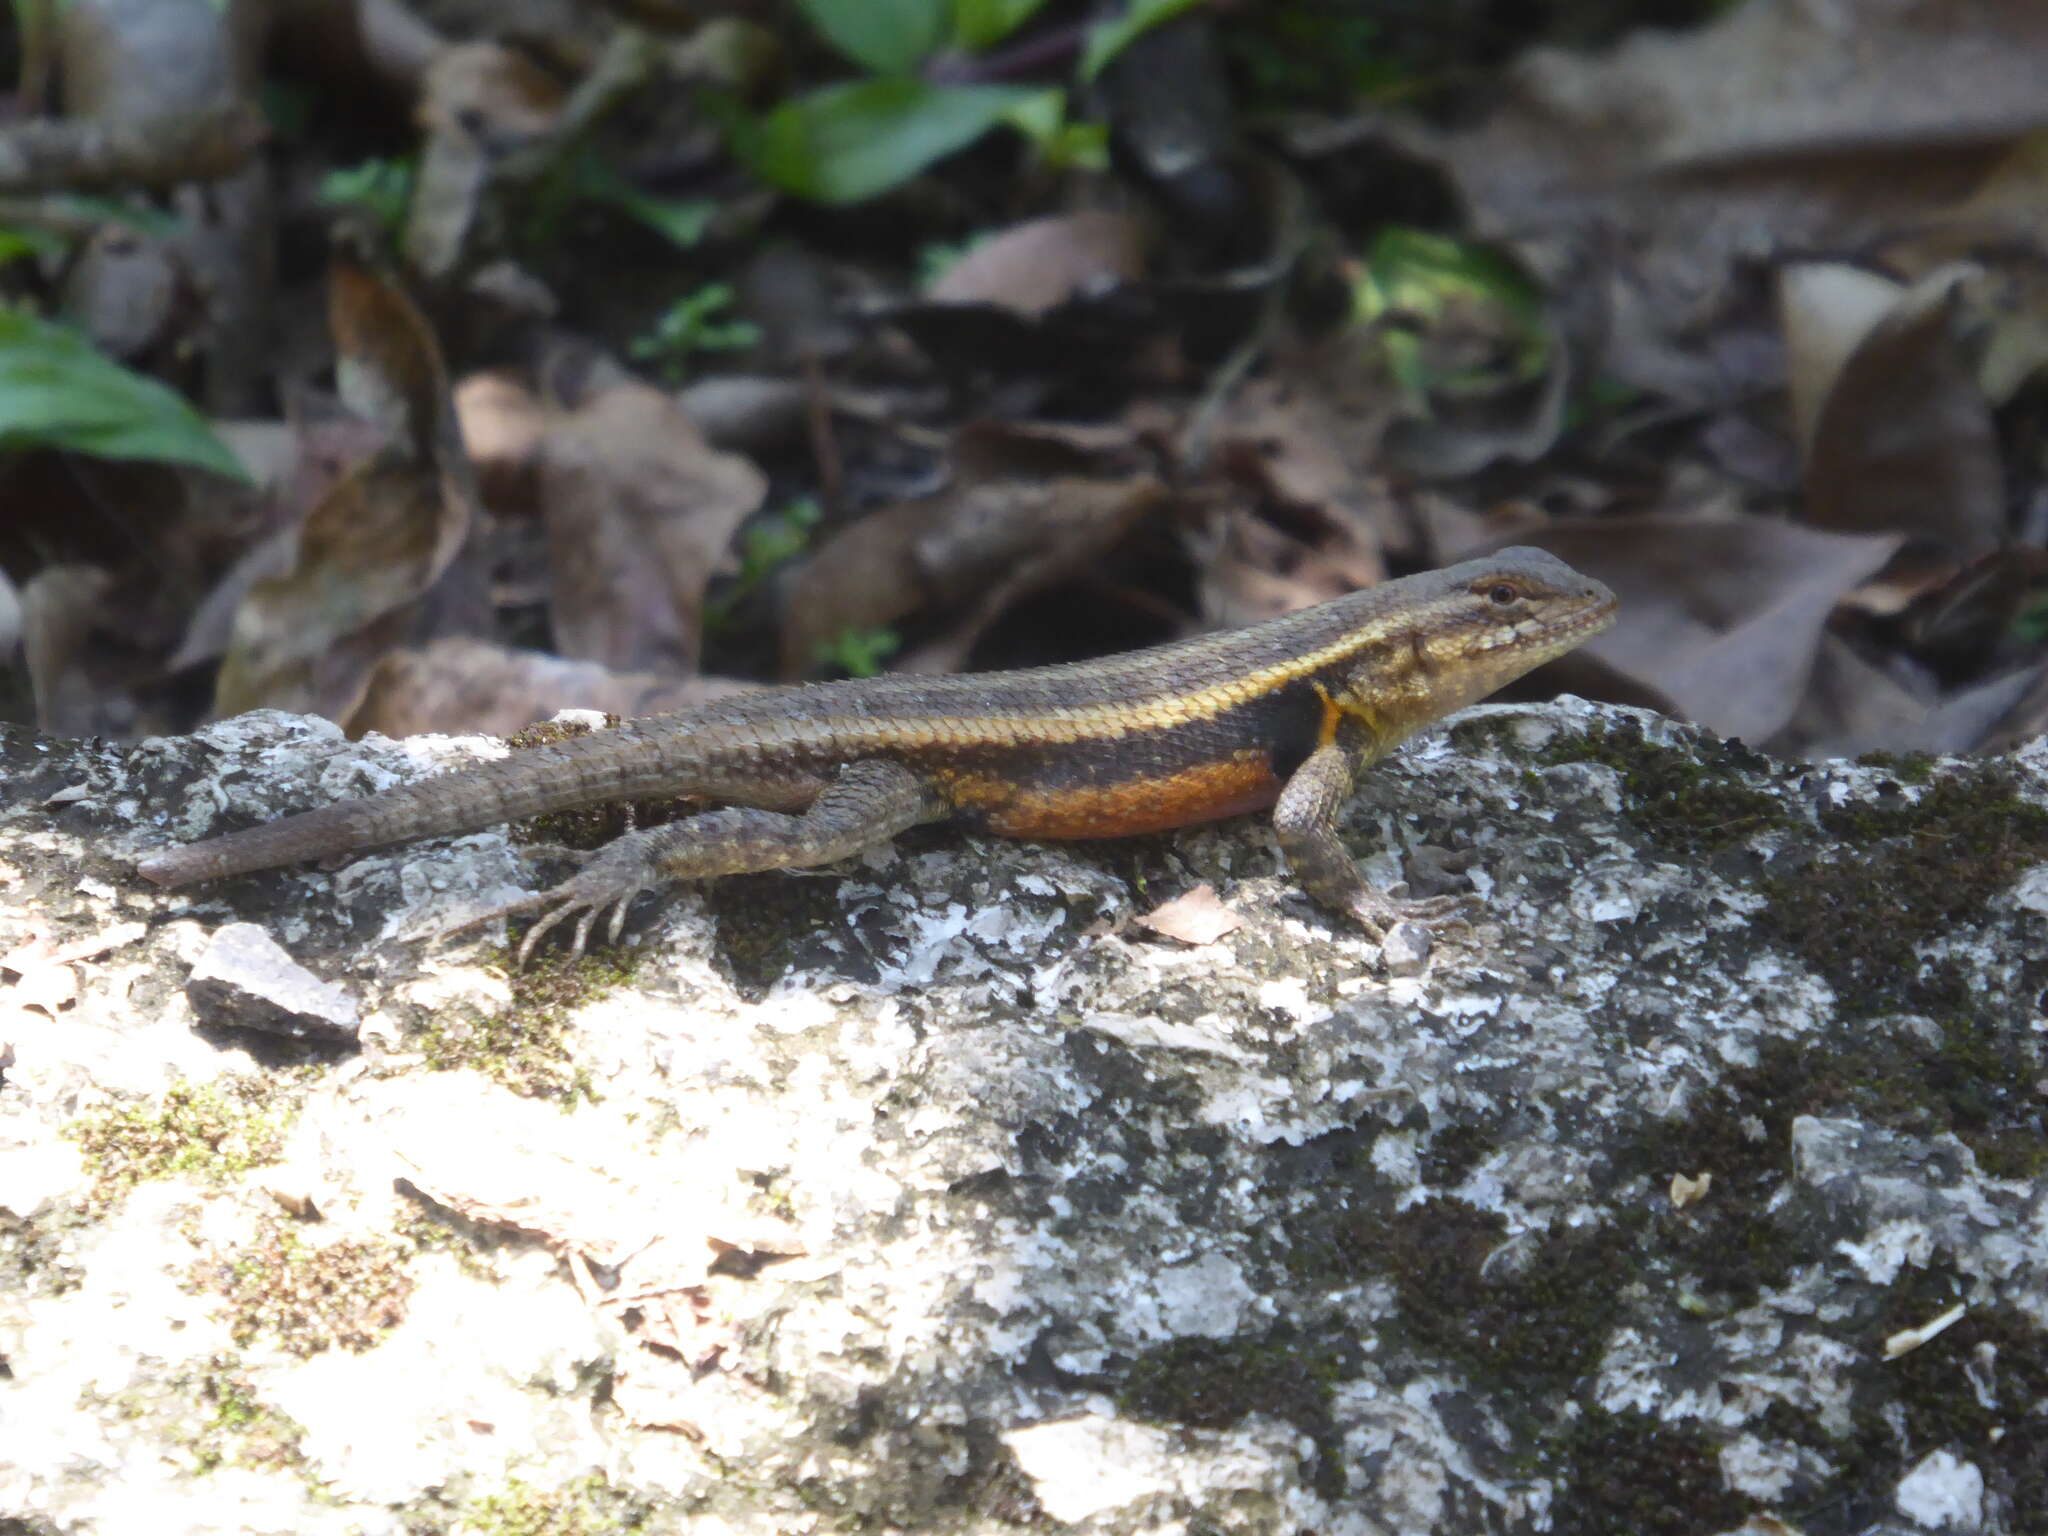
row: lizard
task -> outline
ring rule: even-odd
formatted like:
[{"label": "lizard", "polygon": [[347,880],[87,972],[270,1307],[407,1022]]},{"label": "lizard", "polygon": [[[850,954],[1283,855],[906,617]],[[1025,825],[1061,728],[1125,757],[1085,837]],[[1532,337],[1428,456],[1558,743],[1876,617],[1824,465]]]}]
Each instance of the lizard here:
[{"label": "lizard", "polygon": [[1360,775],[1405,738],[1580,644],[1613,623],[1617,601],[1606,587],[1538,548],[1516,548],[1390,581],[1262,622],[1096,660],[1009,671],[932,676],[894,675],[772,688],[574,738],[396,788],[144,855],[137,869],[166,888],[464,832],[547,813],[653,797],[699,797],[722,807],[619,836],[561,883],[473,920],[538,913],[516,956],[523,965],[546,932],[575,917],[571,955],[581,954],[594,921],[609,912],[608,942],[616,942],[633,898],[668,881],[834,863],[920,824],[939,822],[1024,839],[1098,838],[1160,831],[1266,808],[1295,880],[1312,897],[1380,938],[1395,921],[1443,917],[1461,898],[1402,899],[1372,886],[1337,834],[1337,820]]}]

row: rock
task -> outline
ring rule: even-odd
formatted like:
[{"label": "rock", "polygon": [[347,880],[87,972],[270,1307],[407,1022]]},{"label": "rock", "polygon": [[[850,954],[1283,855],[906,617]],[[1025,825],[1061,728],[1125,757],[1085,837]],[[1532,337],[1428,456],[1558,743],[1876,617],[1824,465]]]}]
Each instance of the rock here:
[{"label": "rock", "polygon": [[1415,978],[1425,973],[1434,935],[1425,923],[1405,921],[1393,925],[1388,932],[1382,951],[1382,958],[1390,978]]},{"label": "rock", "polygon": [[1897,1507],[1920,1527],[1933,1530],[1979,1531],[1983,1518],[1984,1478],[1975,1466],[1942,1449],[1924,1457],[1898,1485]]},{"label": "rock", "polygon": [[[448,743],[345,743],[281,718],[223,722],[198,739],[114,750],[0,734],[0,954],[34,916],[60,933],[150,916],[148,933],[88,966],[62,1015],[0,1010],[0,1164],[20,1187],[0,1219],[0,1507],[36,1530],[194,1529],[619,1528],[745,1536],[865,1531],[1354,1536],[1823,1530],[2030,1533],[2048,1504],[2048,1258],[2042,995],[2048,992],[2048,748],[1997,761],[1784,765],[1651,715],[1574,703],[1478,710],[1373,773],[1345,830],[1382,883],[1407,877],[1406,849],[1457,849],[1480,900],[1408,973],[1295,893],[1255,820],[1106,848],[1005,844],[934,830],[830,871],[727,879],[636,907],[624,944],[575,971],[509,976],[492,941],[410,942],[517,888],[509,844],[496,832],[165,895],[122,873],[125,857],[204,827],[231,798],[246,819],[416,774],[477,749]],[[257,922],[362,1006],[360,1051],[277,1068],[243,1035],[194,1036],[180,981],[202,926]],[[1207,881],[1244,923],[1198,948],[1148,932],[1137,917]]]},{"label": "rock", "polygon": [[216,930],[186,983],[186,992],[202,1022],[217,1026],[250,1029],[298,1039],[354,1044],[361,1020],[344,990],[317,978],[301,966],[256,923],[231,923]]}]

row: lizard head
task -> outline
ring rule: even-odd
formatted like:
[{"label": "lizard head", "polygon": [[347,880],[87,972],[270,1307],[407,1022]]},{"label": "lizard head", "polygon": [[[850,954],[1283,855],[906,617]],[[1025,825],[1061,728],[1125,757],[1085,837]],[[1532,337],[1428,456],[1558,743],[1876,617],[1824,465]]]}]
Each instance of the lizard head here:
[{"label": "lizard head", "polygon": [[1618,602],[1608,588],[1541,549],[1517,547],[1394,583],[1405,589],[1401,601],[1386,609],[1378,642],[1362,653],[1342,681],[1340,708],[1367,718],[1382,749],[1446,714],[1481,700],[1542,663],[1563,654],[1613,624]]}]

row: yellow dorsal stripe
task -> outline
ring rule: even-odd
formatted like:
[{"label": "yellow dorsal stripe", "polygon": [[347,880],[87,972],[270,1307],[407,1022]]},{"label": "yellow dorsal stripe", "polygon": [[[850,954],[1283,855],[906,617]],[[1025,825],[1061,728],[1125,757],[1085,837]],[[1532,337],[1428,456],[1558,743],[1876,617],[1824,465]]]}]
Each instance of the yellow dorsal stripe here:
[{"label": "yellow dorsal stripe", "polygon": [[840,717],[826,724],[838,739],[851,741],[867,735],[886,745],[915,746],[1016,742],[1065,742],[1122,737],[1133,732],[1167,728],[1208,720],[1324,670],[1384,636],[1377,626],[1352,630],[1324,646],[1233,677],[1204,689],[1121,701],[1105,701],[1039,713],[1008,714],[995,712],[918,719],[856,720]]}]

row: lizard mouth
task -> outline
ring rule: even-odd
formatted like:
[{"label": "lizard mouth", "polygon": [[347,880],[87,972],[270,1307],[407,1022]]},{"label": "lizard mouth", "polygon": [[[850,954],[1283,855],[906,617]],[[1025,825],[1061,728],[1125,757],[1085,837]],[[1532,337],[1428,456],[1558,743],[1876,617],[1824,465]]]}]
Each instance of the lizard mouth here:
[{"label": "lizard mouth", "polygon": [[1610,594],[1606,594],[1587,607],[1555,619],[1543,626],[1541,633],[1555,638],[1576,637],[1588,637],[1612,627],[1618,615],[1619,602]]}]

